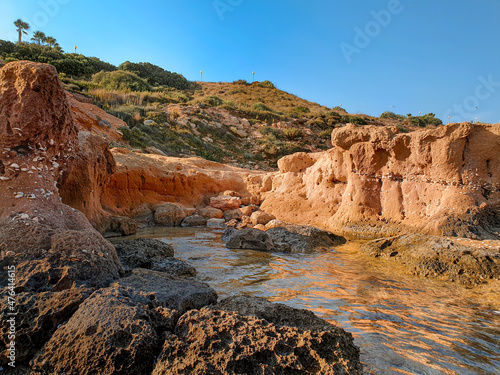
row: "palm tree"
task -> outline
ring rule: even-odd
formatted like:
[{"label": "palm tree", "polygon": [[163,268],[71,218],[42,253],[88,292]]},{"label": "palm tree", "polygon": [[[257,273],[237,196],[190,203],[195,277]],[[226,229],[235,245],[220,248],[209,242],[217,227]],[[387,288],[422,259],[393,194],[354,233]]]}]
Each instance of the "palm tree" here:
[{"label": "palm tree", "polygon": [[33,37],[30,39],[38,43],[39,47],[43,41],[44,43],[47,39],[44,33],[40,31],[36,31],[35,33],[34,31]]},{"label": "palm tree", "polygon": [[53,48],[56,43],[56,39],[50,36],[48,37],[47,37],[45,41],[46,41],[46,42],[49,46],[49,47]]},{"label": "palm tree", "polygon": [[24,30],[28,30],[30,28],[29,24],[25,22],[20,19],[19,19],[15,21],[14,24],[17,28],[17,30],[19,33],[19,39],[18,43],[21,44],[22,40],[22,35],[23,33],[27,35],[27,32]]}]

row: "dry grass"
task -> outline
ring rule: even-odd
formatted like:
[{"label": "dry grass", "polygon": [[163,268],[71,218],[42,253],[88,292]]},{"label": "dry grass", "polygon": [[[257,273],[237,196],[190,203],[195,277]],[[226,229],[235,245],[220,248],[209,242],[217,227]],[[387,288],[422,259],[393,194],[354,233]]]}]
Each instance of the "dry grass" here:
[{"label": "dry grass", "polygon": [[[250,84],[242,84],[223,82],[218,83],[210,82],[198,82],[199,89],[193,92],[194,101],[198,102],[202,102],[204,98],[211,96],[220,98],[224,102],[240,110],[252,109],[256,110],[267,107],[270,111],[287,116],[297,117],[312,116],[326,113],[329,109],[316,103],[307,101],[296,96],[281,90],[264,86],[257,82]],[[303,109],[307,109],[305,113]]]}]

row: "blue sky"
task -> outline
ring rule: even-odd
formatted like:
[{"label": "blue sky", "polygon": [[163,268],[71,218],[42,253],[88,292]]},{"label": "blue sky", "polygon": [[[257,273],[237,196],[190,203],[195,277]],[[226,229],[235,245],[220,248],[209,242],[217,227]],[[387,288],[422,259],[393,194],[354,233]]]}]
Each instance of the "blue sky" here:
[{"label": "blue sky", "polygon": [[351,113],[364,113],[377,116],[388,109],[401,114],[434,112],[443,122],[473,120],[500,123],[500,0],[350,0],[150,0],[139,1],[51,0],[1,0],[0,38],[15,41],[17,37],[13,23],[18,17],[31,24],[31,31],[40,30],[56,38],[65,51],[72,51],[77,44],[79,53],[97,57],[117,65],[126,60],[137,62],[147,61],[182,74],[190,80],[198,80],[202,69],[205,81],[251,80],[255,70],[257,80],[271,80],[277,87],[309,100],[331,107],[341,104]]}]

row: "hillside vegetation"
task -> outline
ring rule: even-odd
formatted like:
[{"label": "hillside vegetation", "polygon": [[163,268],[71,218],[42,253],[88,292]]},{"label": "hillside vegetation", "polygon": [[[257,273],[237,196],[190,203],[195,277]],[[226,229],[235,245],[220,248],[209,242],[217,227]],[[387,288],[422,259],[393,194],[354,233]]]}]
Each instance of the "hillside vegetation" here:
[{"label": "hillside vegetation", "polygon": [[407,132],[419,127],[438,126],[443,123],[431,113],[423,116],[401,115],[386,111],[378,118],[360,114],[350,114],[342,107],[329,108],[303,99],[279,89],[270,81],[248,83],[242,79],[232,82],[190,82],[181,75],[146,62],[138,63],[127,61],[117,67],[97,58],[74,53],[65,53],[54,41],[49,46],[39,43],[14,43],[0,40],[0,57],[6,62],[24,59],[51,64],[55,66],[66,89],[92,98],[95,104],[111,114],[124,120],[128,126],[122,129],[123,141],[110,145],[140,149],[172,156],[195,155],[208,159],[248,167],[267,169],[276,167],[277,160],[283,156],[300,151],[320,151],[330,147],[330,135],[333,129],[348,123],[397,126],[401,132]]}]

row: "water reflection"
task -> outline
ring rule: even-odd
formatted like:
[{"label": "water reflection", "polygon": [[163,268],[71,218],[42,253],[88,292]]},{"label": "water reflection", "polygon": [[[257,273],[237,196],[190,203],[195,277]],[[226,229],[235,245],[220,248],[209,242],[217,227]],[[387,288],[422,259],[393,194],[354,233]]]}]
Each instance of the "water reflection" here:
[{"label": "water reflection", "polygon": [[[290,255],[226,249],[220,240],[221,232],[194,228],[176,229],[161,228],[147,231],[139,235],[159,238],[175,247],[177,257],[187,260],[198,270],[200,278],[215,288],[221,298],[242,293],[259,296],[296,307],[309,309],[328,320],[336,323],[354,335],[357,345],[362,349],[362,360],[368,372],[380,374],[500,374],[500,315],[494,312],[500,308],[476,304],[469,296],[480,293],[480,289],[471,291],[461,286],[404,275],[397,265],[378,262],[357,253],[359,243],[349,243],[330,252],[308,255]],[[496,296],[485,294],[483,300],[495,301]]]}]

